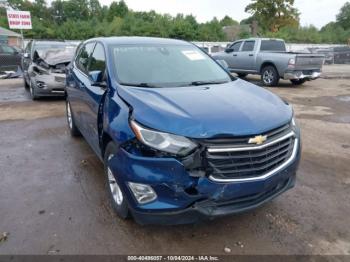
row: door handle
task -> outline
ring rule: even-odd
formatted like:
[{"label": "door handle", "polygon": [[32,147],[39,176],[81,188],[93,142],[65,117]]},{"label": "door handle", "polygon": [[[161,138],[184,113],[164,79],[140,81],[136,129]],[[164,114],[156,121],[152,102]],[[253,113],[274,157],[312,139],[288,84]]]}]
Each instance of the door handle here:
[{"label": "door handle", "polygon": [[249,54],[249,56],[253,56],[253,54]]},{"label": "door handle", "polygon": [[233,54],[233,56],[237,56],[237,54]]}]

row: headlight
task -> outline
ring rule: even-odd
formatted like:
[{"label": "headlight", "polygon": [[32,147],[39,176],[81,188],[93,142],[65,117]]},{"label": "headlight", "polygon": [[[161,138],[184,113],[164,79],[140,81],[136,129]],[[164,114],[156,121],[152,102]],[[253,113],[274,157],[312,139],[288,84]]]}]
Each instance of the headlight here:
[{"label": "headlight", "polygon": [[45,69],[41,67],[35,66],[33,67],[33,71],[39,74],[40,75],[49,75],[49,72]]},{"label": "headlight", "polygon": [[158,150],[173,154],[176,154],[182,156],[186,155],[196,148],[197,145],[188,139],[184,137],[171,134],[167,133],[160,132],[144,128],[134,121],[129,122],[138,140],[147,145]]}]

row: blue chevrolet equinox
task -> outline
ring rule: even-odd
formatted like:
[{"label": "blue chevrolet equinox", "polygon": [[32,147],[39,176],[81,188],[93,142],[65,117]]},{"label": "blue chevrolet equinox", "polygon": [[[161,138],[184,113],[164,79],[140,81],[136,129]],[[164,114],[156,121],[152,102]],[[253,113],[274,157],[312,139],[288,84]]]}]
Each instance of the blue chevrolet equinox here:
[{"label": "blue chevrolet equinox", "polygon": [[112,37],[90,39],[81,44],[67,71],[67,97],[66,108],[68,124],[72,136],[82,135],[104,164],[104,177],[107,191],[114,209],[121,218],[133,217],[139,224],[181,224],[233,214],[253,209],[269,201],[294,186],[296,173],[300,157],[300,131],[294,120],[292,107],[277,96],[262,88],[231,76],[226,70],[223,63],[214,60],[195,45],[184,41],[168,39],[140,37]]}]

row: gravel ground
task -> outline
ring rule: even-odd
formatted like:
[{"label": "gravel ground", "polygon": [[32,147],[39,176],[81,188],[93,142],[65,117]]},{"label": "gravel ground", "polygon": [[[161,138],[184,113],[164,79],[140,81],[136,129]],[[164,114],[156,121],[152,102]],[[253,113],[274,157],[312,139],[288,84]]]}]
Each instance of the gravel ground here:
[{"label": "gravel ground", "polygon": [[[103,166],[83,139],[74,139],[69,136],[64,115],[64,101],[60,99],[48,99],[32,102],[20,79],[0,80],[0,254],[192,254],[225,254],[225,250],[233,254],[350,254],[350,164],[350,81],[345,79],[320,79],[296,88],[283,80],[279,87],[269,89],[294,105],[298,123],[302,128],[303,152],[296,187],[260,208],[250,212],[199,224],[167,227],[161,226],[140,226],[131,221],[122,221],[116,217],[109,206],[103,186]],[[258,84],[257,77],[247,78]]]}]

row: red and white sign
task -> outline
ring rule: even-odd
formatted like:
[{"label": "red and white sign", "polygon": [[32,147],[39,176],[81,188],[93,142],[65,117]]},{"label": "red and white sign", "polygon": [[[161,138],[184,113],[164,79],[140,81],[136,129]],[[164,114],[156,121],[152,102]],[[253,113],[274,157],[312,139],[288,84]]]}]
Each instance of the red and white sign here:
[{"label": "red and white sign", "polygon": [[11,29],[32,29],[31,15],[29,11],[13,11],[7,10],[7,16],[10,30]]}]

